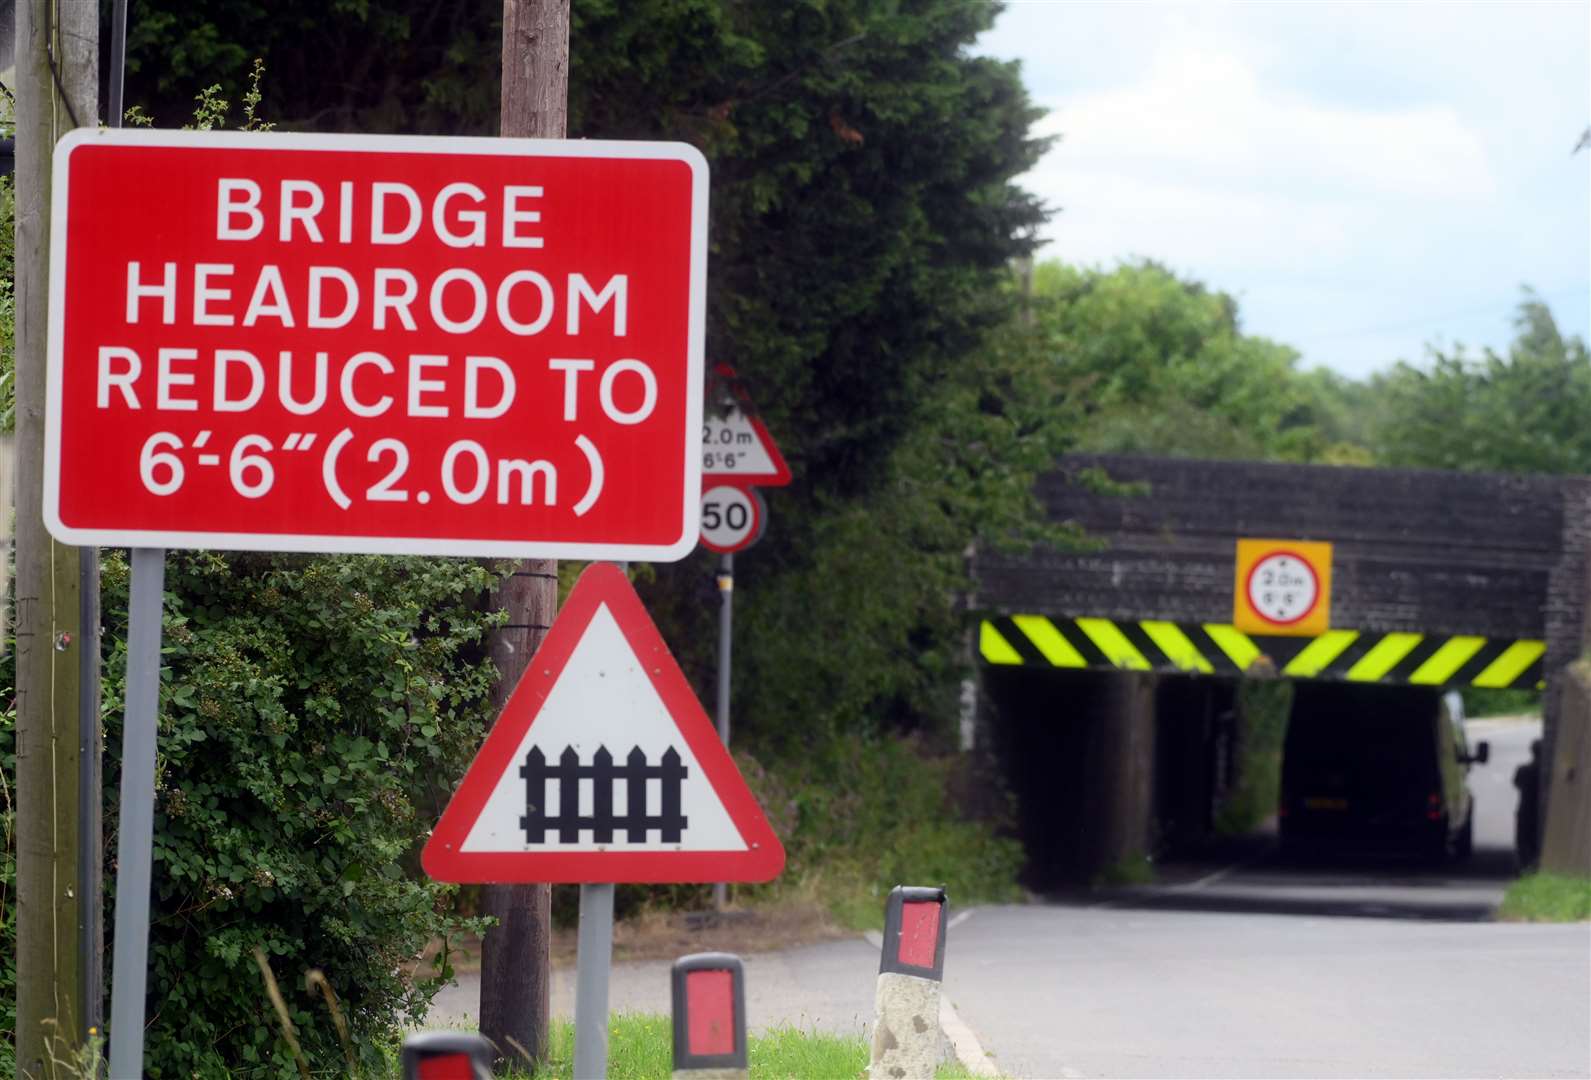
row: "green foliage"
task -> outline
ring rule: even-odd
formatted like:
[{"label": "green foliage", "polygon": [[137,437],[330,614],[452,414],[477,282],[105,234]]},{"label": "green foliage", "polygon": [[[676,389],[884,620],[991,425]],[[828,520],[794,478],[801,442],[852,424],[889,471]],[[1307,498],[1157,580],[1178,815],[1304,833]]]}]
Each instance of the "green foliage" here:
[{"label": "green foliage", "polygon": [[1135,886],[1152,884],[1156,879],[1156,873],[1152,859],[1147,854],[1137,854],[1122,857],[1093,876],[1091,884],[1095,887],[1108,887]]},{"label": "green foliage", "polygon": [[1547,473],[1591,473],[1591,466],[1591,358],[1583,341],[1562,336],[1547,306],[1527,291],[1515,319],[1517,334],[1505,356],[1488,349],[1478,358],[1470,358],[1461,346],[1448,353],[1433,348],[1428,371],[1403,363],[1370,383],[1377,404],[1372,435],[1379,463],[1407,467]]},{"label": "green foliage", "polygon": [[443,4],[413,0],[215,0],[140,0],[136,16],[127,23],[127,100],[153,117],[187,115],[195,96],[210,87],[219,100],[247,102],[256,57],[271,70],[268,111],[290,130],[495,134],[502,4],[475,0]]},{"label": "green foliage", "polygon": [[201,90],[196,97],[193,109],[193,122],[184,126],[184,130],[209,131],[224,125],[230,103],[222,96],[220,84],[215,84]]},{"label": "green foliage", "polygon": [[[223,126],[230,106],[227,97],[223,93],[221,84],[217,83],[201,89],[195,99],[192,122],[184,126],[184,130],[210,131]],[[275,124],[260,120],[258,114],[263,97],[262,85],[264,70],[264,60],[256,57],[248,79],[248,88],[242,93],[243,121],[236,130],[254,132],[273,131]],[[136,105],[126,112],[126,121],[136,126],[153,126],[153,120]]]},{"label": "green foliage", "polygon": [[954,904],[1016,899],[1015,876],[1023,858],[1019,842],[995,835],[989,824],[965,820],[962,810],[974,787],[987,781],[962,774],[963,764],[950,757],[926,757],[911,740],[837,735],[811,744],[805,757],[784,761],[776,774],[765,771],[754,761],[741,757],[742,770],[785,846],[788,858],[785,873],[772,884],[736,891],[744,899],[786,896],[826,898],[839,920],[854,927],[881,926],[884,898],[893,886],[903,884],[946,887]]},{"label": "green foliage", "polygon": [[1239,724],[1237,786],[1216,810],[1214,828],[1217,834],[1238,835],[1250,832],[1276,812],[1279,801],[1283,745],[1294,692],[1293,682],[1286,680],[1244,679],[1239,684],[1238,719]]},{"label": "green foliage", "polygon": [[1499,917],[1509,920],[1545,922],[1578,922],[1591,920],[1591,877],[1548,873],[1533,873],[1517,880],[1509,886],[1499,910]]},{"label": "green foliage", "polygon": [[1473,718],[1479,717],[1539,713],[1542,706],[1542,692],[1534,689],[1463,687],[1461,691],[1466,716]]},{"label": "green foliage", "polygon": [[[155,838],[155,885],[150,950],[149,1076],[290,1076],[249,950],[262,945],[285,985],[301,985],[305,970],[321,967],[335,986],[360,1044],[421,1013],[435,986],[409,984],[402,969],[433,936],[457,931],[465,924],[448,913],[451,890],[414,873],[417,850],[481,737],[492,670],[481,648],[490,620],[473,606],[491,577],[473,562],[401,558],[198,554],[168,554]],[[103,558],[107,778],[115,776],[125,675],[127,562],[119,552]],[[318,1060],[339,1056],[332,1024],[312,996],[287,994],[306,1051]],[[107,820],[114,820],[116,791],[106,788]]]},{"label": "green foliage", "polygon": [[854,732],[869,735],[926,728],[940,733],[956,713],[959,678],[967,669],[964,610],[952,600],[967,589],[968,546],[1070,541],[1073,534],[1034,525],[1042,517],[1032,494],[1034,477],[1049,467],[1063,441],[1065,415],[1045,369],[1014,332],[995,336],[985,353],[986,364],[954,371],[920,407],[924,421],[885,459],[881,483],[866,497],[847,499],[813,491],[811,511],[779,519],[784,551],[793,546],[805,558],[764,578],[761,548],[741,562],[750,581],[737,595],[737,677],[743,703],[736,707],[764,750],[779,758],[799,752],[813,740]]},{"label": "green foliage", "polygon": [[1134,452],[1222,458],[1314,459],[1325,447],[1318,388],[1296,370],[1297,353],[1288,347],[1240,332],[1236,300],[1150,262],[1123,265],[1109,272],[1051,262],[1035,268],[1031,309],[1064,383],[1083,414],[1076,436],[1078,448],[1104,452]]}]

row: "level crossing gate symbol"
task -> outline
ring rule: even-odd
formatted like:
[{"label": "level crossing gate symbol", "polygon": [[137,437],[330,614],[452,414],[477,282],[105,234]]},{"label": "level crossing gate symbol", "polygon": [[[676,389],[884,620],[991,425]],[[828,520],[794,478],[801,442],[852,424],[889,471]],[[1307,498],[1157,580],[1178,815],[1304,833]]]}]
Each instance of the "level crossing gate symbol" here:
[{"label": "level crossing gate symbol", "polygon": [[[581,765],[578,752],[572,745],[564,749],[556,766],[549,765],[540,746],[532,748],[519,772],[526,784],[526,813],[520,820],[528,844],[545,844],[547,830],[556,828],[560,843],[577,843],[581,830],[590,830],[594,843],[612,843],[616,829],[623,829],[629,843],[646,843],[649,830],[657,830],[663,843],[679,843],[689,819],[681,810],[681,785],[689,772],[676,749],[669,747],[655,766],[648,764],[644,749],[635,745],[627,756],[625,764],[615,766],[612,753],[600,745],[590,765]],[[647,814],[648,780],[658,780],[661,792],[659,813]],[[593,811],[588,815],[579,814],[582,781],[590,781]],[[558,811],[554,817],[547,814],[549,780],[557,783]],[[622,815],[615,812],[615,789],[623,792],[625,806]]]}]

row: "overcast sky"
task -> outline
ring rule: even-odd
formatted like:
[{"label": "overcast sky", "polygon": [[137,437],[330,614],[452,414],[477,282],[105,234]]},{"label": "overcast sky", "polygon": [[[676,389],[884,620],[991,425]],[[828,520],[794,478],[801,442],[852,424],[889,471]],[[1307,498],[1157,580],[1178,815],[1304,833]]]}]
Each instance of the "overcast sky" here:
[{"label": "overcast sky", "polygon": [[1425,364],[1427,343],[1507,346],[1522,284],[1532,286],[1549,305],[1564,332],[1591,338],[1591,152],[1570,153],[1591,119],[1591,2],[1494,3],[1144,3],[1014,0],[979,44],[979,52],[1022,61],[1024,82],[1038,105],[1050,111],[1037,130],[1062,138],[1023,183],[1056,207],[1040,257],[1106,267],[1131,257],[1148,257],[1238,298],[1245,330],[1291,344],[1303,354],[1303,367],[1321,365],[1358,378],[1402,359]]}]

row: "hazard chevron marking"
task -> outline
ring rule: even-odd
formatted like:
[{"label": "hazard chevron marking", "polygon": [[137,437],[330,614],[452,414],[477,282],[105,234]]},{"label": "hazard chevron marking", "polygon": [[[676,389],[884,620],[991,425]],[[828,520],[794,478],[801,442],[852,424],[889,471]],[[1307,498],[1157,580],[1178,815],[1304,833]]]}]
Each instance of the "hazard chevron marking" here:
[{"label": "hazard chevron marking", "polygon": [[1070,669],[1141,670],[1233,676],[1249,673],[1256,664],[1288,677],[1437,686],[1536,688],[1543,686],[1542,659],[1546,648],[1542,640],[1359,630],[1335,628],[1314,637],[1250,635],[1228,624],[1049,616],[1025,614],[981,620],[979,635],[981,658],[991,666],[1031,666]]}]

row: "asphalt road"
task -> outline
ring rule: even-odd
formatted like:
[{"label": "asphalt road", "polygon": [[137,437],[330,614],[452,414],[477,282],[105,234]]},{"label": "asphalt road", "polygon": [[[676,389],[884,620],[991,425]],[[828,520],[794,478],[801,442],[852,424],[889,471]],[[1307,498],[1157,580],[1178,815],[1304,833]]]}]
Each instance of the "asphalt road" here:
[{"label": "asphalt road", "polygon": [[[1591,1077],[1591,925],[1513,925],[1492,920],[1495,908],[1513,875],[1513,774],[1540,725],[1481,723],[1471,733],[1491,743],[1492,762],[1470,773],[1477,804],[1475,857],[1467,863],[1433,867],[1387,861],[1283,862],[1267,839],[1236,846],[1220,860],[1163,867],[1160,885],[1110,895],[957,911],[947,943],[944,994],[1001,1074],[1012,1077]],[[864,1035],[871,1024],[878,949],[856,938],[746,957],[748,1019],[755,1030],[783,1024]],[[617,964],[612,977],[612,1009],[667,1012],[667,963]],[[427,1025],[472,1023],[479,987],[469,978],[440,997]],[[573,971],[558,971],[553,986],[554,1013],[568,1016],[573,1004]]]},{"label": "asphalt road", "polygon": [[1473,732],[1491,743],[1492,761],[1470,774],[1477,805],[1476,856],[1466,864],[1441,867],[1358,861],[1299,864],[1284,863],[1263,843],[1236,853],[1237,863],[1167,867],[1165,886],[1119,892],[1106,900],[978,909],[958,930],[947,951],[946,991],[1004,1075],[1025,1077],[1363,1076],[1368,1077],[1591,1076],[1591,925],[1511,925],[1492,921],[1492,912],[1512,876],[1513,770],[1524,758],[1537,725],[1482,725]]},{"label": "asphalt road", "polygon": [[[878,949],[858,936],[853,939],[825,942],[783,951],[743,954],[748,1026],[755,1031],[787,1026],[862,1037],[870,1032],[874,1008],[874,991],[879,960]],[[610,976],[610,1013],[670,1013],[670,961],[616,962]],[[465,973],[437,996],[424,1024],[428,1029],[478,1025],[479,974]],[[555,1018],[573,1019],[576,975],[573,968],[554,969],[551,982],[551,1011]],[[703,940],[703,951],[712,949],[711,940]]]}]

